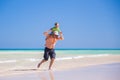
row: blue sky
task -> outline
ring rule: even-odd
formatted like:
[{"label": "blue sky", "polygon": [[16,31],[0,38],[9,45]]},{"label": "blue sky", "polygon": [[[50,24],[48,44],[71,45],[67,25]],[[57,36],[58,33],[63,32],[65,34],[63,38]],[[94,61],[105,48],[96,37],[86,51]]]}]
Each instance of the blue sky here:
[{"label": "blue sky", "polygon": [[120,48],[120,1],[118,0],[0,0],[0,48],[44,48],[45,38],[43,35],[43,32],[48,30],[52,27],[53,27],[55,22],[59,22],[60,24],[60,28],[62,31],[64,35],[65,40],[57,42],[56,48]]}]

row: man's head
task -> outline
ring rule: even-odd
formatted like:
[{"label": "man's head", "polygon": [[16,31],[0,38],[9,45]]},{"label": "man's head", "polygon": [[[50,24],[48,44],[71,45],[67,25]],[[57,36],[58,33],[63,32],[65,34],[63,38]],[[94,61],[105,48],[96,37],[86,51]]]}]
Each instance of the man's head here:
[{"label": "man's head", "polygon": [[59,23],[56,22],[55,25],[55,27],[59,27]]},{"label": "man's head", "polygon": [[58,31],[53,31],[55,32],[51,32],[50,36],[54,38],[58,38],[59,34]]},{"label": "man's head", "polygon": [[53,34],[58,36],[59,35],[58,31],[54,31]]}]

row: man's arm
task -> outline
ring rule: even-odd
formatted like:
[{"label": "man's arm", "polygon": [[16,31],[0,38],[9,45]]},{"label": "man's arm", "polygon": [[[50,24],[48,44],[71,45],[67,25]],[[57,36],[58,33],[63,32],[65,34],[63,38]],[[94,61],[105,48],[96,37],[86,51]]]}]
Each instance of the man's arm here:
[{"label": "man's arm", "polygon": [[51,29],[47,31],[47,33],[51,33],[52,31],[52,29]]},{"label": "man's arm", "polygon": [[58,40],[64,40],[64,38],[62,32],[60,32],[60,38],[59,36]]},{"label": "man's arm", "polygon": [[48,36],[48,34],[52,32],[52,28],[42,34],[46,35],[44,36]]}]

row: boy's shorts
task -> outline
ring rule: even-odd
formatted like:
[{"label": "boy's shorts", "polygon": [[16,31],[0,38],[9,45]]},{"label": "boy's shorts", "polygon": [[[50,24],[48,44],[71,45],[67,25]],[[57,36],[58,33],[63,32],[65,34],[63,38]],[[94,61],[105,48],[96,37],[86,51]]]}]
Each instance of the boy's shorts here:
[{"label": "boy's shorts", "polygon": [[46,47],[45,46],[44,53],[44,59],[47,60],[49,59],[49,55],[51,59],[56,57],[56,54],[54,49],[50,49]]}]

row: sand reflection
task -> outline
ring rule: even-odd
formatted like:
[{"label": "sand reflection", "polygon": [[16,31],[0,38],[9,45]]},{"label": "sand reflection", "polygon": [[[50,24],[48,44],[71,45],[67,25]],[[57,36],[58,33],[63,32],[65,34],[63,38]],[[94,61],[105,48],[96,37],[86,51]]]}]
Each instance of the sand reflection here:
[{"label": "sand reflection", "polygon": [[39,76],[40,74],[40,80],[55,80],[54,77],[53,71],[49,70],[50,71],[40,73]]}]

